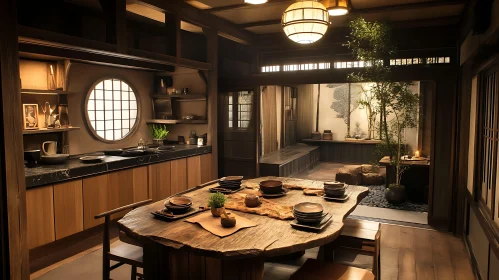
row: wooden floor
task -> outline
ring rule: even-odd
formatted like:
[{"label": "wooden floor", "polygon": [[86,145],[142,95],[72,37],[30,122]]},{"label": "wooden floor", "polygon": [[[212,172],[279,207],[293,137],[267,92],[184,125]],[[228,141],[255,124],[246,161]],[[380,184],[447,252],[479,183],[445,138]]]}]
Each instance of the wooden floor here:
[{"label": "wooden floor", "polygon": [[383,224],[381,227],[381,279],[385,280],[398,279],[409,280],[413,279],[458,280],[466,280],[475,279],[467,252],[461,239],[448,234],[432,230],[421,229]]},{"label": "wooden floor", "polygon": [[[446,233],[442,233],[437,231],[396,225],[381,224],[381,279],[385,280],[398,279],[404,280],[419,279],[452,280],[466,280],[475,279],[467,253],[463,243],[460,239]],[[54,265],[48,268],[32,274],[31,279],[43,280],[68,279],[74,280],[101,279],[101,263],[102,251],[99,247],[92,249]],[[304,263],[307,258],[317,258],[318,249],[314,248],[306,252],[301,258],[283,261],[265,263],[264,280],[286,280]],[[343,257],[354,265],[368,269],[372,268],[372,260],[360,255]],[[129,267],[123,266],[112,273],[112,279],[116,280],[125,279],[130,279]]]}]

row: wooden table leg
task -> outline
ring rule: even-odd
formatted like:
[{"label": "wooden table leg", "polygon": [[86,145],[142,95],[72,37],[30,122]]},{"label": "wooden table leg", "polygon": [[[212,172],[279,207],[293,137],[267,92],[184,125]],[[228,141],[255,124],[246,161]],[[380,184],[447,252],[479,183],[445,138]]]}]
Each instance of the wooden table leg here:
[{"label": "wooden table leg", "polygon": [[252,280],[260,280],[263,278],[264,262],[263,258],[257,258],[234,260],[222,260],[214,258],[205,257],[176,250],[170,250],[158,244],[152,243],[144,244],[144,279],[167,279],[212,280],[235,280],[239,279]]}]

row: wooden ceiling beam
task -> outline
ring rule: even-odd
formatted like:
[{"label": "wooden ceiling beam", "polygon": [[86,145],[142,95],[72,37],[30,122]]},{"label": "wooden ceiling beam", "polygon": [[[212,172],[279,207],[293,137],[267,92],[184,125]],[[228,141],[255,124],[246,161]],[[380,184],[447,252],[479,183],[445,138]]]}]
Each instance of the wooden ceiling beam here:
[{"label": "wooden ceiling beam", "polygon": [[167,1],[161,0],[142,0],[133,2],[154,8],[163,12],[169,12],[178,15],[181,19],[199,26],[203,28],[211,28],[217,30],[219,35],[225,38],[244,44],[248,45],[255,42],[255,38],[254,34],[237,26],[236,24],[206,12],[204,10],[198,9],[181,0],[171,0]]},{"label": "wooden ceiling beam", "polygon": [[[414,10],[435,7],[443,7],[448,6],[461,5],[466,3],[466,1],[456,0],[457,1],[441,0],[443,1],[426,2],[407,4],[396,5],[380,7],[363,9],[352,9],[348,16],[353,17],[360,16],[368,14],[390,12],[396,12],[408,10]],[[268,20],[255,22],[251,22],[237,25],[241,28],[247,28],[263,26],[276,25],[281,23],[281,19],[274,19]],[[448,19],[452,17],[450,17],[446,17],[442,19]],[[455,21],[455,16],[451,18]],[[431,21],[435,19],[427,19]]]},{"label": "wooden ceiling beam", "polygon": [[[210,13],[212,13],[231,10],[248,7],[254,7],[256,6],[252,4],[240,3],[242,4],[237,4],[225,6],[216,7],[208,9],[203,10]],[[296,0],[269,0],[268,3],[273,3],[288,2],[293,3],[291,2],[296,2]]]}]

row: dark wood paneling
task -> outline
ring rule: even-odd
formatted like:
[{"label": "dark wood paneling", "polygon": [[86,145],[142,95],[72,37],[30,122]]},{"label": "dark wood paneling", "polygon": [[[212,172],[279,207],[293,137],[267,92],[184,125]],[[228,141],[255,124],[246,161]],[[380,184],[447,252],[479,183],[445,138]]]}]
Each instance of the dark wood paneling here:
[{"label": "dark wood paneling", "polygon": [[277,163],[268,162],[259,164],[260,168],[260,176],[273,176],[288,177],[294,174],[296,174],[309,169],[313,166],[319,162],[320,156],[320,149],[314,149],[298,157],[281,164]]},{"label": "dark wood paneling", "polygon": [[314,145],[318,145],[320,148],[320,161],[332,162],[353,163],[371,163],[379,161],[381,158],[378,159],[374,156],[376,148],[376,144],[372,143],[360,143],[338,142],[340,141],[334,142],[321,141],[313,144]]},{"label": "dark wood paneling", "polygon": [[23,153],[22,122],[22,113],[18,57],[16,0],[5,0],[0,2],[0,105],[1,109],[0,120],[0,125],[2,133],[0,139],[0,186],[1,190],[0,195],[0,263],[0,279],[29,279],[28,265],[29,266],[27,242],[26,199]]}]

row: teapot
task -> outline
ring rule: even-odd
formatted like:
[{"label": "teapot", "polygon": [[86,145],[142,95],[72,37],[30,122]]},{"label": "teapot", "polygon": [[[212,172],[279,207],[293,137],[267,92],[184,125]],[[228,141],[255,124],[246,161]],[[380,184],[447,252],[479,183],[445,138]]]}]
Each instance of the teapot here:
[{"label": "teapot", "polygon": [[197,137],[196,132],[195,130],[191,130],[189,138],[189,144],[193,145],[197,145],[198,135]]}]

